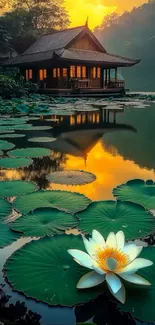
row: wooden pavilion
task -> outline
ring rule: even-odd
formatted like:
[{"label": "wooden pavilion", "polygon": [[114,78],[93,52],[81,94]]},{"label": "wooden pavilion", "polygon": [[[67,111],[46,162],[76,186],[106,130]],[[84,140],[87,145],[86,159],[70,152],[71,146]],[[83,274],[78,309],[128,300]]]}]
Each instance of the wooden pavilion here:
[{"label": "wooden pavilion", "polygon": [[[117,71],[119,67],[130,67],[140,62],[138,60],[134,60],[116,55],[109,54],[88,27],[87,23],[83,26],[77,27],[59,31],[51,34],[45,34],[33,44],[21,55],[8,61],[8,62],[3,65],[19,67],[26,80],[30,80],[35,83],[38,83],[40,92],[63,95],[79,94],[79,93],[92,95],[101,94],[120,94],[125,92],[125,81],[117,79]],[[113,72],[114,78],[110,78]]]}]

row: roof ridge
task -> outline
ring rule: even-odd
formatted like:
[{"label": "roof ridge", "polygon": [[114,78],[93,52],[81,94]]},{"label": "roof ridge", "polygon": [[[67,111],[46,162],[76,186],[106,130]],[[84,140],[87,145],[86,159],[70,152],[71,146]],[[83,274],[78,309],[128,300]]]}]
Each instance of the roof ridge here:
[{"label": "roof ridge", "polygon": [[51,35],[62,32],[67,31],[68,31],[80,28],[84,28],[87,26],[84,25],[80,25],[82,26],[78,26],[65,29],[61,30],[57,30],[53,32],[49,33],[46,33],[41,36],[41,37]]}]

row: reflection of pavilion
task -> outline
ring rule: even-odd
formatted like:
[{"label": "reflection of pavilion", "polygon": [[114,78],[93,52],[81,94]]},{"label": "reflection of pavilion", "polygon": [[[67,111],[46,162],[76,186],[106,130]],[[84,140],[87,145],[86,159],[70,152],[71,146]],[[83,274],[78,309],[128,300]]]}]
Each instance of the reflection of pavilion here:
[{"label": "reflection of pavilion", "polygon": [[54,142],[50,143],[46,143],[46,147],[48,147],[56,152],[60,152],[62,153],[84,158],[85,161],[88,154],[91,150],[96,144],[103,135],[108,132],[117,131],[128,130],[132,132],[136,132],[136,130],[131,126],[123,124],[118,124],[114,121],[113,123],[108,123],[104,121],[104,111],[96,111],[90,112],[80,113],[76,115],[64,116],[62,121],[62,116],[56,116],[56,118],[59,118],[59,122],[53,128],[52,132],[53,136],[57,138]]},{"label": "reflection of pavilion", "polygon": [[[92,124],[97,124],[97,125],[104,122],[105,123],[109,123],[111,122],[116,123],[116,117],[117,113],[123,113],[124,111],[124,107],[117,107],[112,105],[104,108],[92,111],[85,111],[73,112],[72,116],[70,113],[67,116],[67,111],[65,111],[65,115],[61,115],[61,113],[56,115],[52,115],[48,118],[48,122],[50,122],[50,117],[52,122],[56,121],[54,122],[58,125],[66,126],[64,125],[66,124],[76,127],[79,125],[81,129],[82,125],[87,127]],[[47,117],[42,117],[43,121]]]}]

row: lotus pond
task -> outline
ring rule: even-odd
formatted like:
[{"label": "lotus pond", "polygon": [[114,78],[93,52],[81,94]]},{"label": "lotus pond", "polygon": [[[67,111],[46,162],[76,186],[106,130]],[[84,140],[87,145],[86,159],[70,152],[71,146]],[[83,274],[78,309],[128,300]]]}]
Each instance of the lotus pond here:
[{"label": "lotus pond", "polygon": [[[1,272],[0,281],[4,294],[9,295],[9,304],[24,303],[27,308],[41,316],[40,324],[49,325],[60,325],[81,323],[110,324],[131,324],[155,321],[155,252],[154,243],[155,221],[154,217],[155,213],[155,102],[153,94],[148,95],[142,94],[119,99],[53,98],[49,96],[34,95],[29,98],[6,100],[0,99],[0,266]],[[146,288],[140,285],[125,283],[126,293],[126,300],[124,305],[112,296],[104,283],[93,288],[80,291],[76,287],[78,280],[88,272],[83,266],[76,263],[68,253],[68,249],[84,249],[81,233],[89,238],[93,229],[97,230],[106,238],[111,231],[116,233],[122,229],[128,242],[133,241],[138,245],[144,246],[140,257],[151,260],[154,264],[148,268],[142,269],[137,273],[150,281],[152,285]],[[5,317],[0,316],[0,321],[4,321]]]}]

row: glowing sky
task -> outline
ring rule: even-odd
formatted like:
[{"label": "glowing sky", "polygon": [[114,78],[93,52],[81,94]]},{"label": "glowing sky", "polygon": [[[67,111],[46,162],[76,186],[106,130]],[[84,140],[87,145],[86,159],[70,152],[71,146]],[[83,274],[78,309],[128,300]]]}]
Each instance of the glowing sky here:
[{"label": "glowing sky", "polygon": [[89,28],[93,28],[101,23],[105,15],[115,12],[119,13],[123,13],[126,10],[131,10],[135,6],[139,6],[148,1],[144,0],[66,0],[65,5],[65,6],[69,13],[71,22],[71,26],[77,26],[82,25],[86,22],[86,17],[89,16]]}]

